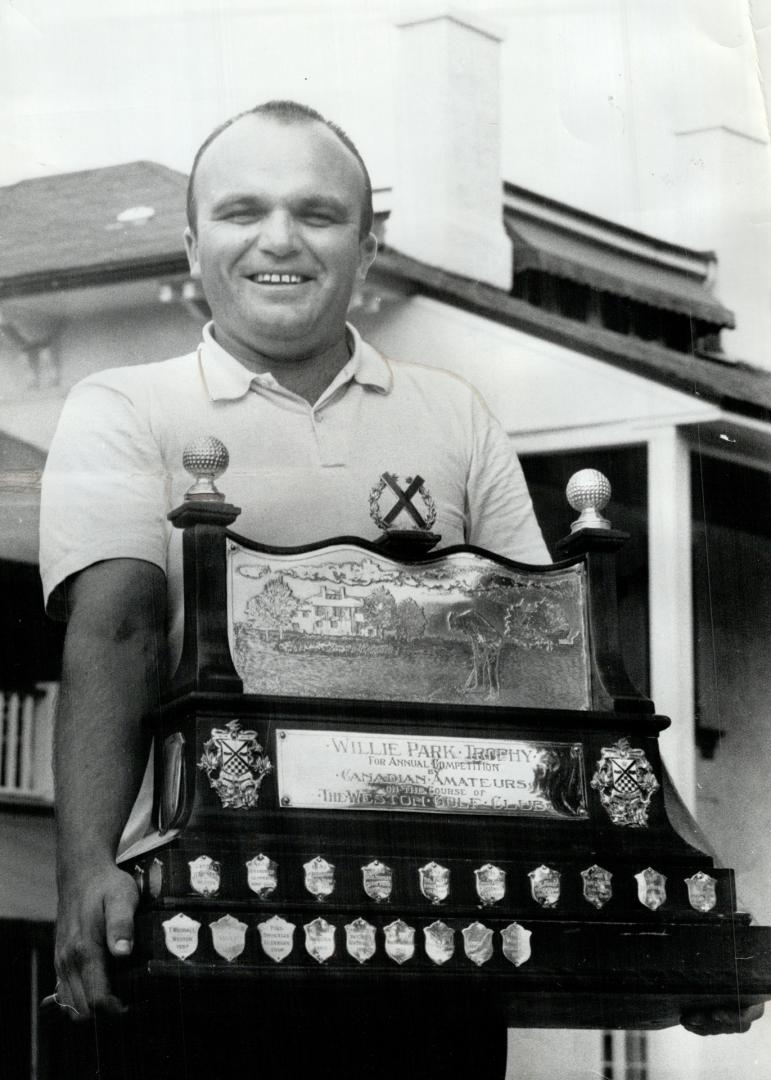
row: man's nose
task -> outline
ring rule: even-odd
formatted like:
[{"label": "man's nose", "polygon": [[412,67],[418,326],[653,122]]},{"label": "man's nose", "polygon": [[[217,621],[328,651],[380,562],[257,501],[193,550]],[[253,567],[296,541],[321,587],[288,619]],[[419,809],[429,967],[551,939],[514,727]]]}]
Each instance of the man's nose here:
[{"label": "man's nose", "polygon": [[258,239],[258,246],[261,250],[269,252],[275,255],[285,255],[298,250],[298,238],[294,220],[289,212],[283,209],[277,208],[262,218]]}]

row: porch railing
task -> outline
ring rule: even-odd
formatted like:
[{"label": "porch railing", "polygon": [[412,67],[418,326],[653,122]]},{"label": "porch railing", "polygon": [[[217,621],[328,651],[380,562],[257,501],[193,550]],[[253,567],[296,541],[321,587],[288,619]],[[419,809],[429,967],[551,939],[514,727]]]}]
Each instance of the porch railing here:
[{"label": "porch railing", "polygon": [[53,711],[57,684],[45,682],[28,691],[0,690],[0,800],[17,800],[50,803],[53,798],[53,783],[51,769],[51,750],[53,726]]}]

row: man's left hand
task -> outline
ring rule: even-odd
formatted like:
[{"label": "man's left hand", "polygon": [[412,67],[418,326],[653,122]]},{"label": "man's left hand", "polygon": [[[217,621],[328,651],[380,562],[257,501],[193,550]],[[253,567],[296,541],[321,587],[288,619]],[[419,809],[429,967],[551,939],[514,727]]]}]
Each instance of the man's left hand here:
[{"label": "man's left hand", "polygon": [[684,1014],[681,1018],[681,1023],[684,1028],[692,1033],[703,1036],[721,1034],[742,1033],[748,1030],[753,1022],[762,1016],[764,1011],[764,1003],[744,1007],[740,1006],[725,1006],[718,1008],[699,1010]]}]

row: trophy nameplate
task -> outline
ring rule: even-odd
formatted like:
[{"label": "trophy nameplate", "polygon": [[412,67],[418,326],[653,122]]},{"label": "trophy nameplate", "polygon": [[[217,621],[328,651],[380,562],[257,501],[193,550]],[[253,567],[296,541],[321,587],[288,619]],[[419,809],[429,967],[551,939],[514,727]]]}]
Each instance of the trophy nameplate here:
[{"label": "trophy nameplate", "polygon": [[528,815],[565,820],[587,818],[586,789],[582,772],[580,746],[557,742],[409,735],[281,728],[277,742],[277,770],[280,806],[288,808],[433,813],[468,813],[510,816]]}]

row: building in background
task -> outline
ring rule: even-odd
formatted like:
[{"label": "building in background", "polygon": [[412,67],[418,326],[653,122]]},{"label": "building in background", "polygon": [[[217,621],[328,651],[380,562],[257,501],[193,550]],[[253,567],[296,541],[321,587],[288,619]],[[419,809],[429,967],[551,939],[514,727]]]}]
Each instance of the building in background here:
[{"label": "building in background", "polygon": [[[604,470],[615,488],[609,516],[633,536],[619,559],[623,641],[629,673],[674,722],[661,747],[682,793],[725,861],[736,868],[742,901],[762,922],[771,922],[769,819],[764,767],[771,741],[765,720],[769,688],[767,651],[771,614],[761,589],[770,569],[769,470],[771,439],[771,374],[730,357],[722,342],[735,317],[719,300],[720,267],[714,255],[641,233],[500,178],[499,37],[476,17],[418,19],[400,28],[396,171],[393,186],[376,191],[376,218],[383,248],[351,315],[366,337],[387,354],[456,371],[477,384],[520,452],[549,545],[566,533],[571,516],[562,492],[571,472],[586,465]],[[39,475],[64,397],[73,383],[93,370],[176,355],[194,349],[208,309],[187,269],[183,246],[185,175],[147,161],[31,179],[0,190],[0,378],[0,579],[3,583],[2,752],[0,759],[0,863],[0,914],[9,948],[19,949],[25,926],[30,933],[26,994],[13,996],[18,1042],[35,1043],[33,1000],[46,974],[47,929],[55,907],[49,755],[52,690],[58,675],[62,633],[43,619],[35,566]],[[517,1032],[511,1047],[534,1063],[528,1076],[598,1076],[681,1080],[706,1074],[767,1080],[757,1063],[769,1057],[766,1022],[744,1039],[699,1040],[680,1031],[641,1038],[621,1034]]]}]

